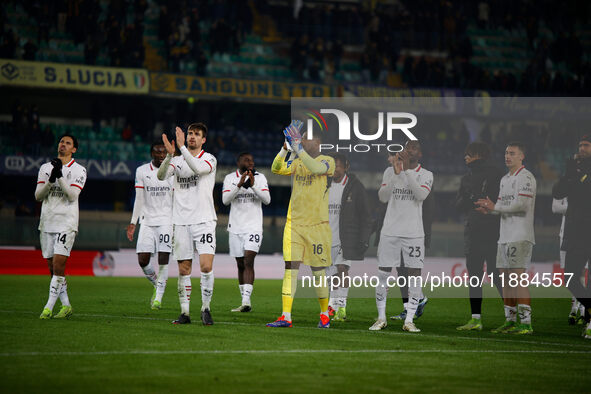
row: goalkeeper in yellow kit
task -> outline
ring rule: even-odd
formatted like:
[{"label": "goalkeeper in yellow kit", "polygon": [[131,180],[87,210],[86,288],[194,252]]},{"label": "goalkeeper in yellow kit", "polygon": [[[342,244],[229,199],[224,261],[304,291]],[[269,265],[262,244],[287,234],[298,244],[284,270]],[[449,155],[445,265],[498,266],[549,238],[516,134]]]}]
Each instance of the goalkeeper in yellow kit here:
[{"label": "goalkeeper in yellow kit", "polygon": [[[282,301],[283,309],[282,316],[275,321],[266,325],[270,327],[292,327],[291,310],[297,284],[298,269],[302,263],[311,267],[315,280],[315,288],[319,301],[321,310],[319,328],[327,328],[331,325],[328,313],[328,288],[325,282],[325,268],[331,266],[331,232],[328,216],[328,178],[333,175],[335,167],[334,158],[320,154],[320,139],[317,135],[310,139],[302,137],[300,133],[302,122],[295,120],[284,131],[286,142],[272,163],[272,172],[277,174],[292,176],[292,191],[283,238],[283,254],[285,262],[285,270],[282,289]],[[289,146],[298,157],[293,160],[285,161]]]}]

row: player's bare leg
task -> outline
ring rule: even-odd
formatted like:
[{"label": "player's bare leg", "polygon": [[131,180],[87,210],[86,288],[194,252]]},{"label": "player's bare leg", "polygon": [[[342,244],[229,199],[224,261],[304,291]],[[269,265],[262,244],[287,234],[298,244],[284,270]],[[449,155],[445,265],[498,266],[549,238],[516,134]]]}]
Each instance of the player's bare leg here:
[{"label": "player's bare leg", "polygon": [[214,275],[212,270],[214,257],[214,254],[200,254],[199,258],[201,274],[201,279],[200,283],[202,300],[201,315],[202,323],[205,325],[213,325],[213,321],[211,317],[210,307],[214,286]]},{"label": "player's bare leg", "polygon": [[168,278],[168,265],[170,253],[164,252],[159,252],[158,255],[159,270],[156,283],[155,290],[155,295],[151,307],[153,309],[160,309],[162,304],[162,298],[165,291]]}]

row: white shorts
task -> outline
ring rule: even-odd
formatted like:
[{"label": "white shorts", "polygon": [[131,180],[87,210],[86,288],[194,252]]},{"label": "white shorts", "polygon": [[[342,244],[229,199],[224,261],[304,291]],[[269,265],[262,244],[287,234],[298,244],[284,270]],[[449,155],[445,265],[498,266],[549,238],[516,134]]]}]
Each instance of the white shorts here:
[{"label": "white shorts", "polygon": [[350,268],[353,261],[349,260],[345,260],[343,256],[342,246],[338,245],[336,246],[332,246],[331,249],[331,258],[332,264],[333,266],[340,265],[344,265]]},{"label": "white shorts", "polygon": [[262,232],[257,232],[255,233],[243,233],[241,234],[229,233],[229,252],[230,256],[236,258],[243,257],[246,250],[251,251],[258,253],[262,242]]},{"label": "white shorts", "polygon": [[40,232],[40,243],[43,257],[47,259],[52,258],[55,254],[67,256],[69,257],[74,243],[77,232],[75,231],[71,231],[67,232],[58,233]]},{"label": "white shorts", "polygon": [[216,221],[210,221],[208,222],[191,225],[173,225],[173,258],[176,260],[192,260],[196,251],[200,254],[215,254],[216,242]]},{"label": "white shorts", "polygon": [[378,263],[378,267],[401,267],[401,255],[404,263],[403,266],[409,268],[415,268],[422,269],[424,266],[424,237],[416,238],[410,238],[382,235],[380,237],[377,253]]},{"label": "white shorts", "polygon": [[151,226],[141,225],[138,235],[138,239],[136,247],[136,253],[149,253],[153,254],[159,252],[170,253],[172,250],[172,225]]},{"label": "white shorts", "polygon": [[533,244],[528,241],[520,241],[516,242],[498,244],[496,264],[496,269],[527,269],[530,264],[532,256]]}]

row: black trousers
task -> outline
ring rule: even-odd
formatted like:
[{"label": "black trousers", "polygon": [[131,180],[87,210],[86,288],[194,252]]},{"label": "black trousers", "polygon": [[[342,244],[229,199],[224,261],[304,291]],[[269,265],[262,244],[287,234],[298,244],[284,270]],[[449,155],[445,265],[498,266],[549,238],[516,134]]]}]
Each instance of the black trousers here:
[{"label": "black trousers", "polygon": [[[496,257],[498,245],[496,240],[490,241],[471,242],[466,251],[466,265],[469,277],[476,276],[481,280],[484,272],[484,264],[486,261],[487,267],[487,275],[493,274],[493,282],[502,298],[502,289],[498,275],[500,275],[496,267]],[[469,286],[469,292],[471,311],[472,314],[481,314],[482,296],[483,292],[482,287],[474,286],[476,287]]]}]

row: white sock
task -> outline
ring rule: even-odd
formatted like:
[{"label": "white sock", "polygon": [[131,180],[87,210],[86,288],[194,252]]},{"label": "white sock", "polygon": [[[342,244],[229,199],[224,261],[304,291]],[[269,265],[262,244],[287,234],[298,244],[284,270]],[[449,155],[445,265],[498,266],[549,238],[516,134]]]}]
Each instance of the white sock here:
[{"label": "white sock", "polygon": [[340,289],[341,291],[340,296],[341,294],[341,307],[342,307],[346,308],[348,295],[349,289],[349,287],[345,287]]},{"label": "white sock", "polygon": [[245,296],[244,295],[244,285],[240,285],[239,283],[239,286],[241,297]]},{"label": "white sock", "polygon": [[168,278],[168,264],[164,265],[160,265],[159,268],[159,272],[157,278],[156,291],[156,295],[155,300],[161,302],[162,300],[163,295],[165,291]]},{"label": "white sock", "polygon": [[376,288],[376,304],[378,312],[378,319],[386,321],[386,309],[388,288],[387,283],[387,279],[390,273],[378,269],[378,276],[379,282]]},{"label": "white sock", "polygon": [[481,314],[472,314],[472,318],[475,319],[481,319]]},{"label": "white sock", "polygon": [[576,298],[574,297],[572,297],[571,300],[571,309],[570,313],[572,314],[576,314],[579,306],[579,304]]},{"label": "white sock", "polygon": [[63,306],[71,306],[67,292],[67,280],[64,279],[61,290],[59,296],[60,301]]},{"label": "white sock", "polygon": [[45,308],[52,310],[58,298],[63,284],[65,280],[65,276],[59,276],[53,275],[50,283],[49,296],[47,303],[45,306]]},{"label": "white sock", "polygon": [[142,267],[142,269],[146,277],[153,285],[155,288],[157,285],[157,276],[150,263],[144,267]]},{"label": "white sock", "polygon": [[283,316],[286,321],[291,321],[291,312],[287,313],[289,312],[283,312]]},{"label": "white sock", "polygon": [[201,310],[210,309],[210,303],[212,298],[214,283],[214,277],[213,270],[207,273],[201,272],[201,283],[200,281],[201,286],[202,306]]},{"label": "white sock", "polygon": [[329,303],[328,306],[334,309],[336,309],[337,306],[336,303],[335,293],[337,293],[338,289],[334,291],[331,291],[331,295],[329,299]]},{"label": "white sock", "polygon": [[519,304],[518,307],[518,311],[521,325],[522,324],[531,324],[531,306],[529,305],[523,304]]},{"label": "white sock", "polygon": [[507,321],[509,321],[516,322],[517,308],[513,306],[510,306],[504,305],[505,316]]},{"label": "white sock", "polygon": [[585,309],[584,305],[583,305],[579,303],[579,315],[583,317],[585,316]]},{"label": "white sock", "polygon": [[181,313],[185,314],[185,315],[189,316],[190,307],[190,298],[192,289],[191,282],[191,275],[179,275],[178,288],[178,292],[179,300],[181,308]]},{"label": "white sock", "polygon": [[408,292],[409,299],[406,308],[407,312],[405,320],[405,323],[412,323],[414,319],[414,316],[421,298],[422,290],[420,286],[416,283],[411,283],[415,281],[409,281]]},{"label": "white sock", "polygon": [[243,290],[244,290],[242,298],[242,305],[250,305],[251,302],[250,299],[253,289],[253,285],[251,284],[244,284]]}]

